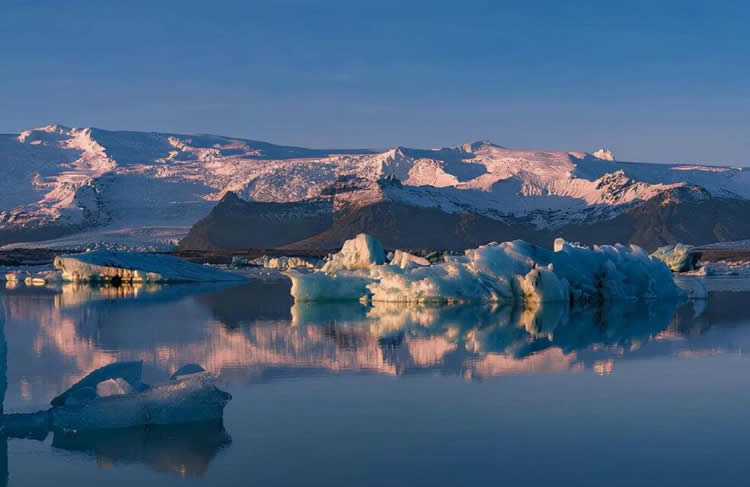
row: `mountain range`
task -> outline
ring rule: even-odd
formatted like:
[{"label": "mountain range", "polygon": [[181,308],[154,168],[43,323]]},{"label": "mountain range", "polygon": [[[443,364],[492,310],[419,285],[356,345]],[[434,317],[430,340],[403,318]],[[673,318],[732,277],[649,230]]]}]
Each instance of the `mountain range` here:
[{"label": "mountain range", "polygon": [[306,149],[232,137],[70,128],[52,125],[0,136],[0,246],[78,248],[98,244],[158,250],[179,246],[187,250],[227,250],[253,248],[334,249],[345,239],[361,231],[372,233],[390,247],[460,249],[496,240],[523,238],[549,247],[556,236],[587,243],[636,243],[649,249],[675,241],[697,244],[750,238],[750,170],[699,164],[620,163],[608,149],[590,153],[508,149],[487,141],[433,149],[393,148],[385,150]]}]

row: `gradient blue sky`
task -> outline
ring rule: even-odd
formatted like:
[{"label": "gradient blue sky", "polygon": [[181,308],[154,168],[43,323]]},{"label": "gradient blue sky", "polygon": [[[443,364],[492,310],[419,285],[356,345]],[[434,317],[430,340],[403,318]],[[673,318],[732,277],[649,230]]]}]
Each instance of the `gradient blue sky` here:
[{"label": "gradient blue sky", "polygon": [[620,160],[689,161],[741,164],[750,163],[746,150],[750,125],[750,7],[747,3],[672,1],[583,2],[421,1],[324,1],[282,0],[261,2],[201,1],[104,2],[100,1],[37,2],[1,0],[0,9],[0,132],[12,132],[49,123],[117,129],[215,133],[314,147],[446,146],[484,138],[505,146],[592,151],[601,146],[611,147]]}]

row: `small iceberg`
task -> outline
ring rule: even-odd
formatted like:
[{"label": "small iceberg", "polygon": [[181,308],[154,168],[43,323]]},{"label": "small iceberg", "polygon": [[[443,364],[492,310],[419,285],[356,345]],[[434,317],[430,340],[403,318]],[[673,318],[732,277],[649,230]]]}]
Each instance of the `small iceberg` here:
[{"label": "small iceberg", "polygon": [[235,269],[241,269],[247,267],[256,266],[268,269],[285,270],[298,268],[307,269],[314,269],[322,265],[319,259],[311,259],[302,257],[290,256],[279,256],[273,257],[268,255],[264,255],[254,259],[249,259],[238,256],[233,256],[231,261],[230,268]]},{"label": "small iceberg", "polygon": [[183,367],[168,381],[150,386],[141,382],[142,361],[113,363],[94,371],[51,401],[52,408],[38,413],[5,415],[6,429],[19,432],[46,429],[70,431],[109,430],[152,425],[170,425],[219,420],[223,418],[223,409],[231,399],[231,395],[214,386],[214,376],[195,364]]},{"label": "small iceberg", "polygon": [[79,282],[94,282],[109,281],[132,282],[202,282],[243,281],[244,277],[205,265],[192,263],[176,257],[168,255],[99,250],[80,254],[59,255],[54,260],[54,266],[62,272],[62,279],[66,281]]}]

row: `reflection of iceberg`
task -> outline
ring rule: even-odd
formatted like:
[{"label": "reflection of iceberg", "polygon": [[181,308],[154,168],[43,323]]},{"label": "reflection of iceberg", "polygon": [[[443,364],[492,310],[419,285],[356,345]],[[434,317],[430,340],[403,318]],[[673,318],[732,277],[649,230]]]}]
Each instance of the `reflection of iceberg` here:
[{"label": "reflection of iceberg", "polygon": [[396,368],[432,365],[452,354],[461,357],[462,370],[458,371],[466,376],[484,376],[491,371],[544,371],[576,369],[581,366],[580,352],[589,349],[614,350],[618,355],[623,350],[633,349],[657,336],[667,328],[675,315],[677,303],[667,302],[622,303],[572,310],[564,303],[533,304],[529,306],[401,306],[390,303],[375,303],[371,308],[358,303],[349,307],[334,306],[324,303],[296,303],[291,310],[298,326],[326,323],[340,335],[344,333],[373,335],[382,343],[399,343],[409,354],[386,354],[386,360],[396,360]]},{"label": "reflection of iceberg", "polygon": [[172,425],[144,428],[142,427],[111,431],[96,431],[84,432],[72,435],[57,431],[53,436],[52,447],[72,451],[79,451],[95,457],[98,465],[106,466],[119,463],[143,463],[160,472],[173,472],[185,477],[202,476],[207,470],[209,464],[219,451],[231,443],[231,437],[225,430],[221,421],[212,421],[187,425]]},{"label": "reflection of iceberg", "polygon": [[[25,394],[12,396],[11,409],[43,406],[52,396],[82,378],[84,373],[117,360],[143,360],[148,374],[155,380],[166,377],[186,362],[201,363],[225,384],[236,382],[263,382],[284,377],[345,371],[364,371],[381,374],[434,373],[480,378],[499,373],[588,369],[598,360],[638,358],[650,353],[672,354],[697,342],[693,339],[663,343],[665,332],[684,337],[686,324],[676,326],[673,317],[677,304],[670,302],[621,302],[581,309],[560,303],[487,303],[483,305],[438,305],[377,302],[369,304],[292,302],[288,282],[251,283],[225,288],[211,288],[198,295],[186,295],[190,285],[178,294],[165,297],[183,286],[164,286],[163,290],[133,299],[99,300],[73,307],[56,308],[52,293],[41,297],[12,292],[4,296],[14,324],[23,325],[25,343],[14,350],[28,360],[31,371],[13,379],[13,383],[25,382],[25,376],[42,377],[28,382]],[[692,323],[705,322],[703,317],[695,318],[695,302],[687,302],[683,316]]]}]

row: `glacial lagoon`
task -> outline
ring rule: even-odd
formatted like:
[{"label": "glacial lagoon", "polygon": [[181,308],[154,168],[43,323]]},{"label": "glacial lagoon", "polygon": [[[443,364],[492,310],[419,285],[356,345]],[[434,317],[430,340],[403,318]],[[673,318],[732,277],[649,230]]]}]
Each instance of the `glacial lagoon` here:
[{"label": "glacial lagoon", "polygon": [[623,303],[574,311],[553,304],[526,310],[511,306],[414,306],[358,303],[294,304],[285,280],[242,284],[19,287],[0,291],[6,317],[7,371],[5,414],[46,410],[51,399],[94,369],[118,360],[143,360],[145,381],[162,381],[182,365],[196,362],[217,375],[219,386],[233,395],[221,422],[73,434],[47,432],[7,439],[0,458],[8,472],[8,485],[136,485],[140,483],[227,485],[245,484],[268,485],[640,485],[743,485],[750,474],[745,452],[750,443],[748,360],[743,351],[750,348],[750,295],[746,280],[735,281],[737,291],[713,291],[707,301]]}]

